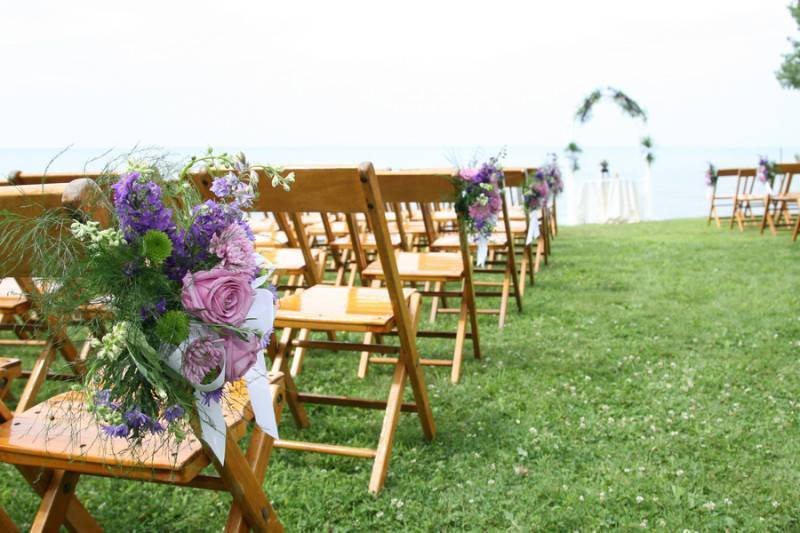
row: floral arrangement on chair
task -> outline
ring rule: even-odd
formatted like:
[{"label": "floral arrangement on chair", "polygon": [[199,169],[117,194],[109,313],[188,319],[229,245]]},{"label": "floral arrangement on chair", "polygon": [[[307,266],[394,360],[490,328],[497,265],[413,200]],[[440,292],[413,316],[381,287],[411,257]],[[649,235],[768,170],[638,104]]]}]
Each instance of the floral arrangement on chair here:
[{"label": "floral arrangement on chair", "polygon": [[539,210],[546,206],[551,193],[549,182],[544,173],[539,168],[527,188],[523,196],[525,209],[529,212],[528,231],[526,238],[526,245],[531,244],[539,235]]},{"label": "floral arrangement on chair", "polygon": [[718,177],[718,173],[716,168],[713,164],[709,162],[708,167],[705,173],[705,183],[707,187],[713,188],[716,184]]},{"label": "floral arrangement on chair", "polygon": [[756,173],[757,179],[766,186],[769,192],[771,193],[775,178],[777,174],[776,163],[769,161],[768,158],[762,156],[759,161]]},{"label": "floral arrangement on chair", "polygon": [[[62,288],[48,295],[48,305],[71,309],[83,304],[102,302],[108,313],[109,332],[94,342],[97,353],[88,359],[84,387],[90,410],[108,436],[129,439],[134,446],[146,435],[164,433],[183,439],[188,413],[196,413],[203,437],[220,460],[224,459],[225,427],[221,404],[225,384],[245,378],[258,424],[268,433],[276,436],[263,351],[270,339],[275,301],[273,290],[266,286],[267,278],[262,259],[254,251],[253,236],[243,210],[253,203],[259,171],[272,179],[272,185],[288,188],[294,176],[281,177],[279,168],[248,163],[244,155],[215,154],[210,151],[202,157],[194,157],[171,179],[157,162],[129,162],[127,169],[110,188],[111,198],[100,198],[113,223],[104,229],[97,220],[77,220],[44,247],[61,250],[60,257],[69,255],[70,261],[55,261],[54,269],[47,269],[48,257],[34,257],[40,275],[53,280]],[[203,166],[213,179],[211,190],[218,199],[203,202],[188,176]]]},{"label": "floral arrangement on chair", "polygon": [[488,252],[488,241],[494,230],[502,207],[502,191],[504,176],[500,162],[506,153],[502,150],[498,155],[490,157],[488,161],[479,165],[475,162],[468,167],[459,170],[459,176],[456,183],[460,192],[455,207],[465,222],[468,232],[474,236],[478,244],[477,262],[480,267],[485,263],[485,259]]},{"label": "floral arrangement on chair", "polygon": [[559,166],[557,160],[557,156],[554,154],[550,154],[549,159],[545,164],[538,168],[535,176],[536,180],[544,181],[548,186],[548,191],[551,198],[554,198],[564,191],[564,184]]}]

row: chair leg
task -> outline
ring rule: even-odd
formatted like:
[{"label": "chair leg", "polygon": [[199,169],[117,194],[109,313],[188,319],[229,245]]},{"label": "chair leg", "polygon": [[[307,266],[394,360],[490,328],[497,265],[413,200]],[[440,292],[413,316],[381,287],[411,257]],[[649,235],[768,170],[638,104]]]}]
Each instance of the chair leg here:
[{"label": "chair leg", "polygon": [[12,520],[2,508],[0,508],[0,530],[9,533],[18,533],[18,529],[16,525]]},{"label": "chair leg", "polygon": [[466,298],[462,298],[457,328],[453,358],[453,362],[451,370],[451,383],[456,384],[460,380],[461,367],[463,359],[463,351],[466,332],[466,328],[468,313]]},{"label": "chair leg", "polygon": [[72,500],[76,486],[80,476],[77,472],[53,471],[49,483],[42,496],[42,500],[30,530],[33,533],[58,533],[66,520],[67,510]]},{"label": "chair leg", "polygon": [[[429,322],[434,323],[436,319],[438,314],[439,302],[440,301],[438,296],[434,296],[431,300],[431,309]],[[434,287],[434,291],[441,291],[443,287],[442,282],[435,282]]]},{"label": "chair leg", "polygon": [[206,450],[213,464],[233,498],[233,502],[240,510],[250,529],[259,532],[283,532],[283,527],[266,494],[262,488],[262,484],[255,476],[231,432],[226,432],[225,460],[224,464],[220,464],[216,457],[210,450]]},{"label": "chair leg", "polygon": [[[535,285],[535,280],[534,263],[535,261],[533,251],[533,246],[528,245],[524,248],[527,255],[529,270],[529,277],[530,285],[533,286]],[[537,241],[537,254],[538,252],[538,239]]]},{"label": "chair leg", "polygon": [[[246,454],[246,459],[257,481],[262,484],[267,471],[273,447],[273,438],[262,431],[259,426],[255,424]],[[249,527],[240,508],[234,504],[229,513],[225,531],[232,533],[248,533]],[[283,404],[281,386],[272,386],[273,402],[277,420],[280,420]]]},{"label": "chair leg", "polygon": [[281,371],[284,375],[284,381],[287,404],[297,427],[302,428],[307,428],[309,423],[306,411],[299,399],[295,382],[288,369],[287,354],[295,337],[296,329],[289,328],[285,328],[282,334],[281,339],[276,349],[270,348],[267,353],[272,360],[272,371]]},{"label": "chair leg", "polygon": [[[102,532],[103,530],[73,494],[66,512],[66,525],[72,531],[79,531],[82,533]],[[39,468],[17,465],[16,468],[26,480],[31,487],[40,497],[44,496],[50,483],[54,471]]]},{"label": "chair leg", "polygon": [[797,218],[797,220],[792,236],[793,243],[794,242],[798,239],[798,234],[800,234],[800,214]]},{"label": "chair leg", "polygon": [[[293,352],[292,358],[291,371],[292,377],[296,377],[301,372],[306,350],[302,347],[297,347]],[[301,329],[297,338],[301,341],[308,339],[310,332],[308,329]]]},{"label": "chair leg", "polygon": [[507,267],[504,277],[501,293],[501,299],[500,303],[498,327],[500,330],[504,327],[510,293],[510,277],[509,268]]},{"label": "chair leg", "polygon": [[45,348],[40,353],[35,363],[21,395],[15,413],[21,413],[35,405],[38,392],[47,377],[48,370],[56,354],[56,349],[50,341]]},{"label": "chair leg", "polygon": [[[370,353],[367,351],[363,351],[360,355],[359,365],[357,373],[357,377],[361,379],[365,378],[367,374],[368,370]],[[364,334],[363,343],[365,344],[369,344],[373,342],[373,332],[367,332]]]},{"label": "chair leg", "polygon": [[543,255],[546,261],[545,244],[544,239],[540,236],[537,242],[537,247],[536,254],[533,267],[531,271],[532,276],[534,272],[537,273],[540,271],[541,261]]},{"label": "chair leg", "polygon": [[388,471],[388,466],[395,433],[399,418],[407,375],[405,367],[402,361],[397,361],[390,390],[378,445],[369,484],[369,491],[374,494],[378,493],[383,487]]}]

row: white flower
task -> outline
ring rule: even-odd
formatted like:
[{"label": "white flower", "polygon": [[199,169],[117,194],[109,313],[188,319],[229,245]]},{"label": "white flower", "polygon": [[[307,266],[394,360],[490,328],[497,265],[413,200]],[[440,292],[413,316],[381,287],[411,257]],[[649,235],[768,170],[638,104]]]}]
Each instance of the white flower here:
[{"label": "white flower", "polygon": [[93,346],[100,346],[96,356],[101,359],[105,358],[111,360],[116,359],[125,347],[129,324],[123,321],[115,323],[107,334],[99,341],[93,341]]},{"label": "white flower", "polygon": [[642,503],[644,500],[645,499],[641,496],[636,496],[636,502],[638,503]]},{"label": "white flower", "polygon": [[702,507],[707,510],[710,511],[711,511],[715,510],[716,506],[714,502],[712,501],[711,501],[704,503]]}]

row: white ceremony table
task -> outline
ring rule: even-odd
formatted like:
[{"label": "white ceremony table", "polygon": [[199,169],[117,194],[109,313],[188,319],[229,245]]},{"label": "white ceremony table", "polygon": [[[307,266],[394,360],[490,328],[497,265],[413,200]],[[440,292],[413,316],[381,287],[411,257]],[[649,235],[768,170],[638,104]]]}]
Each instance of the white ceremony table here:
[{"label": "white ceremony table", "polygon": [[632,223],[639,222],[641,218],[640,213],[638,181],[615,178],[606,178],[583,182],[580,187],[575,218],[577,224],[612,223]]}]

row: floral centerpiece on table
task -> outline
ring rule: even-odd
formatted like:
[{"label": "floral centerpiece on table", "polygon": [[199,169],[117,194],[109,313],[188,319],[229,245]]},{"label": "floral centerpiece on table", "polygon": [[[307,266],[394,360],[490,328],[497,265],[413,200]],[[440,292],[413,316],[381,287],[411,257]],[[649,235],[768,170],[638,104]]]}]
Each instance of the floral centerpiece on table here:
[{"label": "floral centerpiece on table", "polygon": [[765,157],[762,156],[759,161],[756,173],[757,179],[766,186],[771,193],[775,178],[777,174],[776,163],[770,161]]},{"label": "floral centerpiece on table", "polygon": [[502,208],[502,191],[504,176],[500,162],[505,154],[502,150],[498,155],[492,157],[486,162],[479,165],[475,162],[468,167],[459,169],[459,176],[456,182],[459,192],[455,207],[457,211],[465,222],[467,229],[474,237],[478,243],[477,263],[483,265],[488,251],[488,241],[493,232]]},{"label": "floral centerpiece on table", "polygon": [[[131,161],[100,201],[111,215],[112,224],[105,229],[92,219],[77,220],[41,248],[59,251],[56,261],[34,255],[35,274],[54,280],[60,288],[46,296],[47,305],[73,310],[79,305],[101,302],[110,318],[94,328],[109,331],[94,343],[97,352],[88,358],[84,386],[91,410],[108,436],[139,442],[145,435],[165,433],[182,439],[188,414],[197,412],[204,439],[223,460],[225,427],[220,404],[225,385],[245,377],[258,423],[269,433],[275,433],[271,402],[262,395],[269,394],[263,351],[270,337],[275,302],[273,292],[268,288],[262,259],[254,252],[253,235],[243,211],[252,205],[260,172],[272,180],[273,186],[289,187],[293,176],[282,177],[278,168],[250,164],[243,155],[209,154],[191,160],[174,176],[160,161]],[[213,178],[211,189],[217,199],[203,201],[188,176],[203,166]],[[44,231],[37,238],[46,239]]]}]

